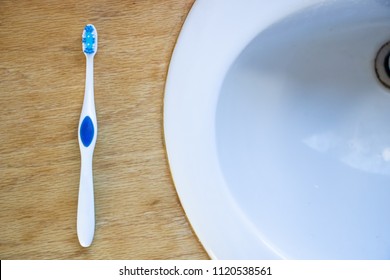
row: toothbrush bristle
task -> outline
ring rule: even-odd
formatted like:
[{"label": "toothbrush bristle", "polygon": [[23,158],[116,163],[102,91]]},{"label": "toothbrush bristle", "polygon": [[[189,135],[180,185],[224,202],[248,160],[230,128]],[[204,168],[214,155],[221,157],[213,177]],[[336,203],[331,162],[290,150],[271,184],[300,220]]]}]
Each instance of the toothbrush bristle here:
[{"label": "toothbrush bristle", "polygon": [[82,39],[83,52],[87,54],[92,54],[96,52],[97,46],[97,34],[96,30],[93,25],[89,24],[87,25],[86,25],[83,32]]}]

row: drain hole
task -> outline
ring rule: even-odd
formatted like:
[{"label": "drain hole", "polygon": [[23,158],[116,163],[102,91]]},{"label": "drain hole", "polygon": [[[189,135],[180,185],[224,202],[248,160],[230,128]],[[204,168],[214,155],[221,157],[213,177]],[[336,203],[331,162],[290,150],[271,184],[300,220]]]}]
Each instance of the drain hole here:
[{"label": "drain hole", "polygon": [[390,77],[389,61],[390,54],[386,54],[388,55],[386,56],[384,61],[383,66],[386,72],[388,78],[389,77]]},{"label": "drain hole", "polygon": [[390,88],[390,64],[389,66],[390,60],[390,42],[387,43],[381,47],[376,56],[375,61],[375,71],[378,78],[381,83],[388,88]]}]

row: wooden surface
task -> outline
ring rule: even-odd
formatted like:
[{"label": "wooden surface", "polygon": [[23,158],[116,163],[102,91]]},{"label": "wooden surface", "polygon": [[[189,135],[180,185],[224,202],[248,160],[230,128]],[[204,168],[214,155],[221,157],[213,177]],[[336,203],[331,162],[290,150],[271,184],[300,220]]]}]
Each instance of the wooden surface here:
[{"label": "wooden surface", "polygon": [[[183,212],[170,175],[164,144],[162,116],[165,79],[171,54],[180,29],[194,0],[148,0],[120,1],[106,0],[84,1],[0,1],[0,105],[1,109],[0,130],[0,259],[207,259],[207,255],[194,234]],[[80,163],[77,129],[83,99],[85,78],[85,57],[81,50],[81,35],[86,23],[94,23],[99,33],[98,53],[95,58],[95,95],[99,132],[94,158],[94,171],[96,214],[96,227],[94,243],[88,249],[80,247],[76,234],[76,216]]]}]

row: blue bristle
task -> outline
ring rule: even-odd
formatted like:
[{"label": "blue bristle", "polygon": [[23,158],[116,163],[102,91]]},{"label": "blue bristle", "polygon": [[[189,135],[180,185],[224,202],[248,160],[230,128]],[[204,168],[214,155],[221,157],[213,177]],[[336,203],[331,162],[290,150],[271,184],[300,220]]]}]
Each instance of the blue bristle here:
[{"label": "blue bristle", "polygon": [[84,29],[85,31],[84,35],[82,39],[82,43],[85,44],[84,47],[84,52],[87,54],[91,54],[95,52],[95,35],[93,34],[94,30],[94,28],[90,25],[86,25]]},{"label": "blue bristle", "polygon": [[91,33],[95,30],[94,29],[91,25],[86,25],[85,28],[84,28],[87,33]]}]

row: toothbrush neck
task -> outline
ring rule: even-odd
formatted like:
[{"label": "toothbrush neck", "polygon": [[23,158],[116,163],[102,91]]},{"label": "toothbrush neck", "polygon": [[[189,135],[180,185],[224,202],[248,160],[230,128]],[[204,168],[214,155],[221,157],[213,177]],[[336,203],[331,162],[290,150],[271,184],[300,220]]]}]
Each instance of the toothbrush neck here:
[{"label": "toothbrush neck", "polygon": [[87,99],[87,95],[91,98],[93,99],[94,97],[94,61],[93,56],[89,56],[86,60],[86,75],[85,92],[85,96]]}]

